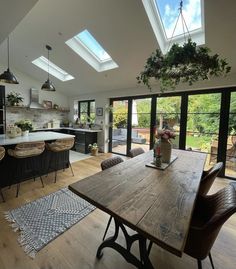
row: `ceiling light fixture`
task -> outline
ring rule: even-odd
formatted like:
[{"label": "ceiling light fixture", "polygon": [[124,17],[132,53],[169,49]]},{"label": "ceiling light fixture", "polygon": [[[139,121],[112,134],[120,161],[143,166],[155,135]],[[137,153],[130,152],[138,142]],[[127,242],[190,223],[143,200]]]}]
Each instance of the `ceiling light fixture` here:
[{"label": "ceiling light fixture", "polygon": [[53,49],[48,45],[46,45],[46,49],[48,50],[48,78],[43,85],[42,84],[41,90],[50,91],[55,91],[55,88],[51,81],[50,82],[49,75],[49,51]]},{"label": "ceiling light fixture", "polygon": [[0,76],[0,81],[4,83],[15,84],[19,84],[19,83],[13,73],[10,71],[9,66],[10,57],[9,56],[9,37],[8,35],[7,42],[8,58],[8,66],[7,70],[3,72]]}]

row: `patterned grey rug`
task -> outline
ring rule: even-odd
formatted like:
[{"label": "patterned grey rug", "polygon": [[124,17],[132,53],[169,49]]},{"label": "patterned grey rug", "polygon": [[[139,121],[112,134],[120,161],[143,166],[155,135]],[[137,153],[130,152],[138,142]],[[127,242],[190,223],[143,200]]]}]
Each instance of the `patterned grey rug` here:
[{"label": "patterned grey rug", "polygon": [[231,182],[230,185],[232,185],[235,189],[236,191],[236,182]]},{"label": "patterned grey rug", "polygon": [[20,230],[20,235],[18,239],[19,243],[23,246],[25,251],[30,257],[34,258],[36,253],[51,241],[86,216],[96,208],[66,188],[60,190],[49,195],[33,201],[13,210],[5,212],[5,218],[9,221],[14,223],[10,225],[14,228],[14,232]]}]

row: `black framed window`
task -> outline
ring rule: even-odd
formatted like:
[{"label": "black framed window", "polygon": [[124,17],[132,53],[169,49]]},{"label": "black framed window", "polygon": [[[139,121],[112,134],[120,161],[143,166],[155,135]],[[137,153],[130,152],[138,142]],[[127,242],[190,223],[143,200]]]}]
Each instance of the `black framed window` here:
[{"label": "black framed window", "polygon": [[[118,139],[114,136],[115,126],[111,124],[109,136],[109,151],[126,155],[133,146],[134,142],[139,143],[145,139],[150,142],[150,150],[153,145],[153,129],[155,125],[159,128],[169,128],[174,130],[177,134],[177,140],[174,141],[174,148],[186,149],[200,152],[207,155],[207,159],[205,169],[207,169],[217,162],[222,161],[224,164],[224,169],[221,175],[232,179],[236,179],[236,126],[235,122],[236,116],[236,87],[227,87],[227,88],[200,90],[177,92],[138,96],[133,96],[110,99],[110,105],[126,100],[128,104],[127,109],[127,122],[122,131],[127,133],[126,139]],[[138,139],[134,140],[132,131],[138,129],[139,125],[145,123],[142,129],[142,134],[147,133],[146,138],[138,134]],[[137,110],[137,114],[134,110],[134,102],[138,105],[137,99],[140,99],[142,104],[143,108]],[[150,107],[148,111],[145,110],[148,106],[143,106],[147,99]],[[144,143],[137,145],[143,147],[147,150],[149,146]],[[139,123],[140,115],[145,121]],[[109,120],[113,121],[112,114]],[[135,120],[139,122],[134,124]]]},{"label": "black framed window", "polygon": [[94,123],[95,119],[95,100],[83,100],[78,102],[78,117],[82,123],[91,122],[89,123]]}]

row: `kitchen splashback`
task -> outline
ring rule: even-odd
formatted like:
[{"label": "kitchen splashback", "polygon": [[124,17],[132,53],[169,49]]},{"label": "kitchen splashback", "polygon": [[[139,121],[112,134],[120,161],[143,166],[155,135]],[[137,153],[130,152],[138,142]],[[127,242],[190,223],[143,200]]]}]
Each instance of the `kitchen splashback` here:
[{"label": "kitchen splashback", "polygon": [[61,122],[66,119],[68,119],[68,112],[54,111],[55,110],[32,109],[8,107],[6,111],[6,125],[13,124],[17,121],[24,119],[27,119],[31,120],[35,129],[40,128],[44,128],[47,124],[50,121],[54,120],[58,120]]}]

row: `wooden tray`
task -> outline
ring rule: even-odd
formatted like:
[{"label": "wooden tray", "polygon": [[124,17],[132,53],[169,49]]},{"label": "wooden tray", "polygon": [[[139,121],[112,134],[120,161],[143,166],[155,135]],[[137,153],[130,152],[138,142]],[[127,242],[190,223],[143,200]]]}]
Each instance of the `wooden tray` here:
[{"label": "wooden tray", "polygon": [[161,163],[163,164],[159,167],[158,167],[153,163],[155,162],[153,162],[146,164],[146,167],[149,167],[154,168],[160,170],[164,170],[172,164],[178,157],[174,155],[172,155],[171,158],[170,163]]}]

